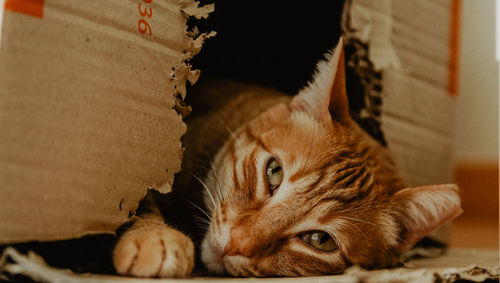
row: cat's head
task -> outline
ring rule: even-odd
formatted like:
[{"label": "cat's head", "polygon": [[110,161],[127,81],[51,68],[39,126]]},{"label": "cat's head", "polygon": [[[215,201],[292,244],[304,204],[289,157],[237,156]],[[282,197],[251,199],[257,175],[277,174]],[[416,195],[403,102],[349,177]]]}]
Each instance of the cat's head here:
[{"label": "cat's head", "polygon": [[341,39],[334,52],[327,56],[328,60],[319,63],[314,80],[287,104],[276,105],[239,129],[217,154],[206,179],[212,194],[205,195],[205,201],[212,212],[210,225],[202,246],[202,260],[209,270],[219,273],[225,272],[237,276],[297,276],[341,273],[349,265],[357,264],[370,268],[393,266],[402,254],[429,232],[461,213],[458,189],[453,185],[437,185],[405,189],[397,174],[393,162],[383,148],[362,131],[350,118],[345,86],[343,48]]}]

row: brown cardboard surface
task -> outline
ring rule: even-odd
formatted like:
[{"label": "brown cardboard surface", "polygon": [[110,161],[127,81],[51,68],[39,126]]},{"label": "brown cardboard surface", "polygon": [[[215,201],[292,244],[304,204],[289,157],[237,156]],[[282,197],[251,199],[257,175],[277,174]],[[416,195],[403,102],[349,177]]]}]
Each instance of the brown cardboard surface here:
[{"label": "brown cardboard surface", "polygon": [[375,66],[383,69],[382,128],[399,171],[408,186],[417,186],[438,183],[452,183],[452,146],[455,110],[455,102],[448,92],[451,22],[452,5],[450,0],[436,2],[415,0],[401,1],[384,0],[380,1],[354,0],[350,5],[351,23],[354,27],[356,37],[382,51],[369,54]]},{"label": "brown cardboard surface", "polygon": [[399,1],[393,1],[392,11],[393,25],[393,34],[392,41],[402,64],[402,69],[395,69],[384,71],[384,86],[383,127],[397,164],[403,177],[410,186],[415,186],[436,183],[447,183],[452,182],[453,163],[453,136],[455,109],[455,100],[448,91],[449,62],[451,25],[452,1],[426,2],[410,0],[403,3]]},{"label": "brown cardboard surface", "polygon": [[0,208],[0,243],[7,243],[34,240],[53,240],[70,238],[89,233],[112,232],[127,219],[149,187],[168,189],[174,175],[180,168],[182,153],[180,137],[186,131],[181,116],[174,111],[175,96],[185,88],[186,79],[195,83],[198,73],[192,71],[184,62],[199,51],[206,35],[200,35],[195,40],[186,34],[186,21],[189,14],[205,18],[214,6],[199,8],[191,0],[180,2],[175,0],[133,1],[111,0],[103,1],[41,0],[43,8],[42,18],[14,10],[4,11],[0,47],[0,176],[0,194],[2,201]]},{"label": "brown cardboard surface", "polygon": [[408,74],[401,73],[396,70],[387,70],[384,74],[384,82],[383,127],[392,153],[399,168],[400,173],[409,186],[414,186],[443,183],[452,182],[453,162],[452,148],[453,144],[454,99],[447,94],[445,86],[439,88],[435,85],[417,79]]},{"label": "brown cardboard surface", "polygon": [[[416,282],[420,283],[431,282],[453,282],[465,279],[475,282],[482,282],[488,279],[498,280],[500,273],[500,268],[498,264],[498,251],[464,250],[451,250],[446,255],[432,259],[424,259],[414,260],[407,263],[408,267],[402,268],[368,271],[355,266],[350,268],[342,275],[314,277],[282,278],[231,278],[209,277],[198,277],[186,279],[145,279],[125,277],[85,274],[76,274],[70,271],[53,268],[47,265],[42,258],[33,253],[24,255],[9,247],[0,258],[0,274],[22,274],[41,282],[135,282],[139,283],[146,282],[177,282],[181,281],[198,282],[218,282],[222,281],[243,282],[267,281],[274,282],[350,282],[354,283],[361,282]],[[8,257],[12,262],[7,261]]]},{"label": "brown cardboard surface", "polygon": [[[455,49],[457,43],[453,35],[457,33],[457,23],[451,20],[459,15],[453,15],[453,0],[437,1],[424,1],[414,0],[402,1],[382,0],[378,1],[364,0],[353,0],[348,4],[349,24],[352,35],[370,46],[369,57],[375,69],[383,69],[383,86],[381,116],[381,128],[385,135],[389,150],[393,156],[399,173],[408,186],[418,186],[452,182],[453,166],[453,145],[455,106],[454,93],[450,93],[450,72],[455,72],[450,61],[455,58],[450,55]],[[444,244],[448,241],[448,233],[445,228],[431,234],[434,239]]]},{"label": "brown cardboard surface", "polygon": [[[392,14],[393,28],[392,41],[401,63],[401,69],[384,70],[384,97],[382,127],[400,174],[408,186],[415,186],[444,183],[451,183],[453,179],[453,142],[455,123],[455,99],[449,91],[450,53],[450,36],[452,32],[452,0],[438,2],[410,0],[404,2],[392,0]],[[445,226],[431,234],[431,238],[446,244],[449,240],[449,226]]]}]

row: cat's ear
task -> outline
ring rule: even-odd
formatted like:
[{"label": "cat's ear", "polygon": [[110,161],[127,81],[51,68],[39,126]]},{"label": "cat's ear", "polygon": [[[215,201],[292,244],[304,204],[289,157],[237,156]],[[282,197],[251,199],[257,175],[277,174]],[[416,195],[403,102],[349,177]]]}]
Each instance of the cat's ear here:
[{"label": "cat's ear", "polygon": [[402,226],[400,231],[401,247],[401,252],[407,251],[421,239],[428,234],[442,225],[460,215],[462,212],[458,186],[451,184],[446,184],[442,185],[435,185],[403,189],[394,194],[392,202],[398,206],[399,216],[399,221]]},{"label": "cat's ear", "polygon": [[344,52],[343,38],[341,37],[335,49],[329,52],[325,55],[327,61],[320,61],[316,67],[317,71],[314,75],[313,80],[292,99],[289,107],[293,110],[304,111],[310,114],[320,121],[327,119],[333,119],[340,122],[344,122],[351,121],[349,110],[349,106],[346,91],[345,73]]}]

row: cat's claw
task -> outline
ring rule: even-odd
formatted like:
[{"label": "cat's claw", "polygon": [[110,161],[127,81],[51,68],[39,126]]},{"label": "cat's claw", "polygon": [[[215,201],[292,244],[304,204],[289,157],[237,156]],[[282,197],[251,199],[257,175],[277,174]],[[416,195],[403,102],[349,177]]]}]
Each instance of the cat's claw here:
[{"label": "cat's claw", "polygon": [[194,265],[194,245],[190,238],[178,231],[167,227],[156,227],[152,230],[134,230],[126,232],[120,239],[115,248],[113,254],[113,260],[116,271],[121,275],[125,275],[141,277],[186,277],[190,275]]}]

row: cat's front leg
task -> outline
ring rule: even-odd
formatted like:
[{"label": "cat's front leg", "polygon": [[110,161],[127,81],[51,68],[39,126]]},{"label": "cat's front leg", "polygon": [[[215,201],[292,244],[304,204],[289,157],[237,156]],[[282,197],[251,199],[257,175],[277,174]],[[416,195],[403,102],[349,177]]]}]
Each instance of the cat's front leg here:
[{"label": "cat's front leg", "polygon": [[132,226],[125,231],[118,241],[113,252],[113,262],[116,270],[119,274],[140,277],[186,277],[190,275],[194,265],[194,246],[192,240],[187,236],[181,232],[172,228],[165,224],[162,218],[157,215],[151,214],[146,214],[133,220]]}]

